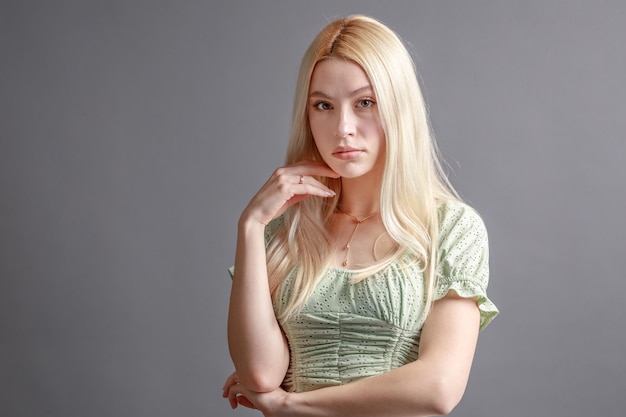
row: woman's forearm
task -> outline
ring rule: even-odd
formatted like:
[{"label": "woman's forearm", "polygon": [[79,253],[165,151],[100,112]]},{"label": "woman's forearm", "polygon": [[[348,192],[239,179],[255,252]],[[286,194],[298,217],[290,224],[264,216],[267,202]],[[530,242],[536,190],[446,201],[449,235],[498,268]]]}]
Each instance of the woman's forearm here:
[{"label": "woman's forearm", "polygon": [[385,373],[344,385],[316,390],[287,396],[285,407],[280,409],[289,417],[352,417],[393,417],[441,415],[447,414],[457,405],[464,393],[469,376],[478,336],[479,312],[474,299],[462,299],[453,294],[435,303],[422,330],[418,360]]},{"label": "woman's forearm", "polygon": [[260,223],[242,218],[239,223],[234,275],[231,292],[228,322],[228,339],[230,353],[240,381],[251,390],[262,392],[270,391],[280,386],[286,372],[289,361],[288,346],[274,313],[268,282],[264,238],[264,226]]},{"label": "woman's forearm", "polygon": [[458,403],[464,390],[465,384],[460,388],[454,382],[446,387],[446,381],[438,369],[429,369],[428,364],[418,361],[383,374],[351,383],[288,396],[288,404],[284,407],[285,416],[296,417],[409,417],[440,415],[446,415]]}]

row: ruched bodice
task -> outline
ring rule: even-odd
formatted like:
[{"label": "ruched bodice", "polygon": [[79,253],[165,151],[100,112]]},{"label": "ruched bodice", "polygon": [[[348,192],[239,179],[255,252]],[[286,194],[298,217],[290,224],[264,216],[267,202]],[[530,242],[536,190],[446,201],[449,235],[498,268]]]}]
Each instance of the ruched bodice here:
[{"label": "ruched bodice", "polygon": [[[393,265],[382,272],[357,283],[352,283],[350,278],[353,273],[347,270],[331,268],[318,285],[300,314],[281,323],[289,343],[291,352],[290,367],[283,385],[289,391],[306,391],[332,385],[344,384],[354,380],[388,371],[416,359],[423,312],[418,294],[423,294],[423,289],[414,288]],[[288,279],[283,287],[290,288]],[[281,296],[288,297],[288,290]]]}]

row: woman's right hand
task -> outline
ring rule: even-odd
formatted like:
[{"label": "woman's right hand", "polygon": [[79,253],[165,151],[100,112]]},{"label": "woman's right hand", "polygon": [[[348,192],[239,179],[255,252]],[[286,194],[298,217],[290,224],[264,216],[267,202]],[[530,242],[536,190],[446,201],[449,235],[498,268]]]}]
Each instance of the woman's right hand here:
[{"label": "woman's right hand", "polygon": [[244,211],[241,219],[252,219],[266,226],[272,220],[283,214],[287,208],[311,196],[326,198],[335,196],[335,192],[317,180],[312,176],[322,176],[334,178],[339,178],[338,174],[322,162],[302,161],[291,165],[277,168],[272,175],[252,199]]}]

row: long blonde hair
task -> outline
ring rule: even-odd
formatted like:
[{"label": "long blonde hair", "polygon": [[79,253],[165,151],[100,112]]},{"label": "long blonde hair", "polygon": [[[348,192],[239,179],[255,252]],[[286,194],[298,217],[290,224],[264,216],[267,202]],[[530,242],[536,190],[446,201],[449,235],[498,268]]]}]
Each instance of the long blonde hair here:
[{"label": "long blonde hair", "polygon": [[[458,198],[443,172],[432,137],[424,100],[417,79],[414,63],[403,43],[393,31],[378,21],[365,16],[354,15],[333,21],[320,32],[308,48],[301,63],[296,90],[290,139],[286,157],[287,165],[303,160],[323,161],[314,143],[308,120],[307,108],[310,80],[315,66],[319,61],[332,57],[338,57],[354,61],[364,69],[374,90],[386,140],[386,158],[380,197],[380,212],[386,230],[398,246],[394,254],[354,275],[353,279],[357,281],[382,270],[393,262],[419,263],[424,273],[426,306],[431,306],[436,279],[438,221],[437,202]],[[326,225],[336,208],[340,193],[341,180],[323,177],[318,179],[336,192],[337,196],[331,199],[309,198],[290,208],[284,215],[284,223],[268,247],[268,272],[270,288],[275,298],[282,281],[294,270],[292,295],[281,315],[281,320],[300,310],[329,264],[330,242]]]}]

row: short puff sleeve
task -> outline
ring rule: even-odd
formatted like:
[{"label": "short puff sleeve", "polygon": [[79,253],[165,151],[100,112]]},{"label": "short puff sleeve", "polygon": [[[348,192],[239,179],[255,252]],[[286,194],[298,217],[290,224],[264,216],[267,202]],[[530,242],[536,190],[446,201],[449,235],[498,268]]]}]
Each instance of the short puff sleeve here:
[{"label": "short puff sleeve", "polygon": [[483,222],[477,212],[466,204],[455,202],[450,202],[440,206],[439,213],[440,226],[439,231],[439,257],[437,269],[437,282],[435,292],[435,301],[443,298],[450,290],[454,290],[459,296],[466,298],[476,298],[480,313],[480,327],[481,331],[498,313],[498,309],[487,296],[487,289],[489,278],[489,255],[487,231]]}]

